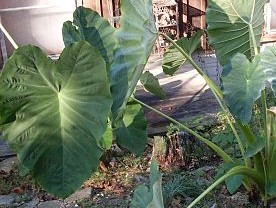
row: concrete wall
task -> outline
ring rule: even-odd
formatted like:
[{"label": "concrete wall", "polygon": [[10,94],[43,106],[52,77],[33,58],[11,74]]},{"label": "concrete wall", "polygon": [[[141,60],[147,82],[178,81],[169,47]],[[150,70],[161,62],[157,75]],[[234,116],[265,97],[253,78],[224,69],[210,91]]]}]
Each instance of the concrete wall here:
[{"label": "concrete wall", "polygon": [[[2,23],[18,45],[32,44],[37,45],[44,49],[48,54],[56,54],[61,52],[64,47],[62,39],[62,28],[63,22],[68,20],[72,20],[73,12],[75,8],[75,0],[0,0],[0,12]],[[39,6],[41,5],[45,5],[54,6],[49,8],[35,9],[29,9],[18,11],[6,11],[5,9],[11,8],[33,6]],[[9,55],[13,51],[13,47],[6,41]]]}]

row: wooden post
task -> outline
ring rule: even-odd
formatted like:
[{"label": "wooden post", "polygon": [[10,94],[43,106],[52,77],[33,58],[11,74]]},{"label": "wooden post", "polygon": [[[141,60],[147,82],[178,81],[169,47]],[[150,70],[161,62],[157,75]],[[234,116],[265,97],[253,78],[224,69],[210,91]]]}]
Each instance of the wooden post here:
[{"label": "wooden post", "polygon": [[117,11],[119,9],[118,2],[120,0],[77,0],[78,7],[79,6],[81,6],[83,2],[83,6],[89,8],[90,8],[96,11],[102,16],[108,20],[109,20],[113,17],[114,5],[116,5]]},{"label": "wooden post", "polygon": [[206,27],[206,9],[207,5],[206,4],[206,0],[201,0],[201,6],[200,11],[201,9],[202,14],[205,13],[203,14],[205,15],[201,15],[201,29],[205,29]]},{"label": "wooden post", "polygon": [[191,28],[193,23],[192,22],[192,18],[190,14],[190,5],[189,0],[187,0],[187,29],[188,27],[187,32],[187,37],[190,38],[191,36]]},{"label": "wooden post", "polygon": [[184,28],[183,15],[184,11],[183,10],[183,0],[179,0],[178,3],[178,16],[179,32],[179,38],[183,37],[184,32]]},{"label": "wooden post", "polygon": [[[120,0],[113,0],[113,17],[117,18],[118,17],[120,16]],[[114,25],[117,29],[119,26],[120,26],[118,22],[116,21],[115,20]]]},{"label": "wooden post", "polygon": [[114,14],[114,16],[120,16],[120,0],[114,0],[113,3],[113,7],[114,9],[113,8]]},{"label": "wooden post", "polygon": [[113,17],[113,5],[111,0],[102,0],[102,5],[101,3],[102,9],[102,16],[109,20]]},{"label": "wooden post", "polygon": [[[204,15],[201,15],[201,29],[206,29],[206,12],[207,4],[207,0],[201,0],[201,10],[203,14],[204,12]],[[202,40],[202,44],[201,44],[203,49],[206,50],[207,48],[207,39],[206,35],[204,35]]]},{"label": "wooden post", "polygon": [[101,15],[102,15],[101,10],[101,0],[77,0],[78,7],[79,6],[81,6],[83,2],[83,6],[89,8],[90,8],[96,11]]}]

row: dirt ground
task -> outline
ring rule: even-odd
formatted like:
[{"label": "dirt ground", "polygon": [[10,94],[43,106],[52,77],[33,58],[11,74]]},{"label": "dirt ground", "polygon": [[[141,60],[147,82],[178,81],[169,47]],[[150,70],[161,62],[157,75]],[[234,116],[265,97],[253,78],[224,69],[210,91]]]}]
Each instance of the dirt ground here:
[{"label": "dirt ground", "polygon": [[[42,190],[35,182],[31,176],[23,177],[19,176],[16,162],[13,163],[13,168],[8,172],[0,171],[0,207],[50,207],[49,201],[52,207],[84,207],[82,208],[95,207],[101,208],[108,207],[118,207],[125,208],[129,206],[134,190],[138,185],[149,183],[149,172],[150,160],[152,156],[152,148],[150,145],[142,156],[138,157],[123,150],[109,152],[103,160],[98,171],[92,175],[90,179],[85,182],[82,188],[83,192],[79,191],[79,195],[71,197],[69,200],[62,201]],[[193,158],[187,163],[185,167],[170,167],[160,164],[161,170],[163,174],[163,194],[165,206],[175,208],[186,207],[198,194],[202,192],[214,181],[217,168],[221,162],[216,156],[209,157]],[[195,207],[217,208],[256,207],[262,207],[259,203],[259,199],[254,199],[254,196],[247,193],[242,188],[235,194],[230,196],[224,184],[210,194]],[[1,205],[1,196],[6,196],[13,195],[15,200],[9,205]]]}]

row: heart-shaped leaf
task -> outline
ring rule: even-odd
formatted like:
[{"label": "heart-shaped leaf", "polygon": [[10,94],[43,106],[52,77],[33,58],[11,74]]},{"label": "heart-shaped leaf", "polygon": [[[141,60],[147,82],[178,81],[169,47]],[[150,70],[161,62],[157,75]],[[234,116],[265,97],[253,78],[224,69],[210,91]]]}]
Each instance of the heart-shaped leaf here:
[{"label": "heart-shaped leaf", "polygon": [[73,15],[74,18],[73,23],[70,21],[64,22],[62,31],[63,35],[63,39],[66,46],[74,42],[82,41],[86,41],[99,50],[107,65],[108,71],[113,59],[113,52],[115,45],[115,38],[114,36],[115,28],[111,26],[107,20],[100,16],[97,12],[90,9],[82,7],[78,7],[75,11]]},{"label": "heart-shaped leaf", "polygon": [[113,118],[121,118],[129,98],[132,94],[136,86],[143,71],[156,40],[158,34],[156,29],[151,0],[123,0],[120,7],[121,11],[120,28],[115,33],[116,39],[117,41],[113,63],[111,67],[111,76],[112,80],[111,87],[114,102],[112,108]]},{"label": "heart-shaped leaf", "polygon": [[74,13],[74,19],[73,23],[69,21],[63,24],[63,37],[65,45],[82,40],[86,41],[97,48],[98,48],[106,62],[108,67],[112,62],[111,71],[111,85],[114,102],[112,109],[114,120],[117,116],[121,117],[129,97],[133,92],[142,72],[157,38],[157,32],[154,19],[151,0],[137,0],[135,1],[123,0],[120,7],[121,11],[120,28],[116,30],[103,18],[96,12],[86,8],[78,7]]},{"label": "heart-shaped leaf", "polygon": [[141,75],[140,80],[143,85],[145,89],[157,96],[163,99],[167,98],[166,97],[166,95],[164,91],[161,87],[158,80],[153,74],[148,71],[146,71]]},{"label": "heart-shaped leaf", "polygon": [[256,56],[252,62],[252,63],[248,60],[246,56],[242,54],[236,54],[231,60],[228,64],[223,67],[222,79],[223,85],[223,92],[225,101],[233,115],[240,119],[242,123],[247,123],[251,120],[252,110],[254,103],[260,96],[262,91],[265,87],[266,76],[260,63],[260,56]]},{"label": "heart-shaped leaf", "polygon": [[114,133],[116,136],[116,140],[118,144],[126,148],[132,152],[137,155],[141,155],[145,149],[147,142],[147,124],[145,120],[144,113],[142,107],[138,104],[132,101],[128,103],[122,120],[119,120],[119,123],[116,124],[116,129],[115,127]]},{"label": "heart-shaped leaf", "polygon": [[261,63],[260,63],[264,69],[265,74],[266,72],[267,79],[271,84],[273,92],[276,97],[276,47],[274,46],[267,46],[264,51],[260,54],[261,58]]},{"label": "heart-shaped leaf", "polygon": [[[182,66],[183,66],[187,61],[186,57],[174,46],[172,46],[168,48],[164,54],[163,63],[162,67],[165,74],[172,75]],[[176,41],[176,44],[182,48],[187,54],[191,56],[200,46],[201,40],[201,36],[205,33],[201,30],[197,32],[190,38],[184,37]]]},{"label": "heart-shaped leaf", "polygon": [[[99,49],[107,64],[111,63],[110,75],[111,83],[111,89],[113,97],[112,116],[112,125],[116,128],[120,128],[120,132],[126,131],[121,134],[117,141],[125,141],[126,135],[132,135],[131,131],[136,131],[135,127],[127,127],[123,125],[124,121],[122,121],[127,103],[134,90],[141,75],[157,36],[157,32],[153,15],[151,0],[137,0],[135,1],[123,0],[120,7],[121,11],[120,26],[117,30],[109,25],[108,22],[101,17],[95,12],[82,7],[78,8],[74,14],[74,20],[73,25],[70,21],[65,23],[63,29],[64,40],[66,44],[76,41],[85,40]],[[144,145],[138,148],[130,147],[136,152],[141,153],[141,149],[145,149],[145,137],[146,128],[144,124],[137,127],[140,128],[139,136],[143,135],[138,142]],[[133,115],[139,124],[143,115],[129,114],[127,116]],[[102,146],[107,143],[111,140],[104,137]],[[122,142],[123,145],[128,142]],[[127,147],[132,145],[126,144]]]},{"label": "heart-shaped leaf", "polygon": [[37,181],[49,192],[63,198],[74,192],[91,174],[97,167],[103,151],[99,146],[102,136],[106,129],[107,118],[111,108],[112,102],[109,83],[106,71],[106,65],[97,49],[85,42],[81,42],[67,46],[57,62],[53,62],[39,48],[32,46],[26,46],[18,48],[5,65],[0,78],[0,100],[1,108],[14,110],[15,120],[4,133],[8,142],[16,152],[23,169],[30,170]]},{"label": "heart-shaped leaf", "polygon": [[261,38],[264,21],[264,6],[267,1],[268,0],[210,0],[208,2],[208,7],[206,11],[207,22],[208,42],[214,47],[216,51],[217,57],[222,65],[225,65],[235,54],[240,53],[245,54],[250,61],[255,55],[254,50],[254,46],[259,47]]}]

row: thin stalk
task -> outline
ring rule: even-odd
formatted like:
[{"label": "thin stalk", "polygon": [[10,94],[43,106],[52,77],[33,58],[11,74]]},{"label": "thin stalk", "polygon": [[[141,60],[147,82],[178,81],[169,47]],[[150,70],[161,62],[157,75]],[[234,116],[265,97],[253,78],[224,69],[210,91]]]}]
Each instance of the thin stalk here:
[{"label": "thin stalk", "polygon": [[267,105],[266,96],[266,92],[267,91],[263,90],[261,95],[262,103],[262,113],[264,117],[263,119],[264,125],[263,123],[264,129],[265,138],[267,138],[267,124],[266,126],[267,118]]},{"label": "thin stalk", "polygon": [[[240,137],[237,132],[236,129],[233,124],[228,115],[228,112],[224,106],[221,101],[217,96],[218,95],[214,94],[221,108],[226,115],[227,121],[231,128],[234,135],[237,140],[239,146],[240,152],[241,150],[242,157],[246,166],[246,167],[250,168],[251,166],[251,162],[249,158],[246,158],[245,153],[245,149]],[[250,180],[244,180],[243,183],[244,187],[249,191],[251,190],[251,185],[249,181]]]},{"label": "thin stalk", "polygon": [[[264,89],[261,94],[262,106],[263,124],[263,128],[264,128],[266,143],[268,139],[267,130],[267,124],[266,126],[267,118],[267,107],[266,94],[266,90]],[[260,166],[256,168],[262,168],[265,179],[265,182],[267,186],[268,179],[268,175],[266,165],[266,159],[268,158],[264,158],[264,156],[262,152],[261,153],[260,152],[261,156],[258,154],[253,158],[257,161],[256,165]],[[258,55],[259,53],[259,52],[256,40],[254,35],[254,31],[252,25],[249,26],[249,27],[251,35],[251,38],[254,50],[254,57]],[[267,206],[267,199],[268,195],[266,190],[265,189],[264,196],[264,205]],[[266,148],[265,153],[265,157],[267,154],[266,152],[268,151]],[[262,164],[261,162],[260,160],[262,160]]]},{"label": "thin stalk", "polygon": [[[255,137],[252,131],[248,125],[244,125],[239,121],[237,119],[237,123],[247,141],[248,144],[252,144],[255,140]],[[262,158],[260,153],[256,154],[258,155],[255,155],[253,159],[254,159],[255,169],[264,175],[266,174],[264,172],[265,168],[263,164]]]},{"label": "thin stalk", "polygon": [[[262,105],[263,111],[264,120],[264,124],[263,127],[264,125],[265,135],[266,133],[266,129],[267,113],[267,107],[266,96],[266,92],[264,89],[261,94]],[[259,52],[256,40],[254,35],[254,31],[252,25],[249,25],[249,29],[251,34],[251,38],[254,50],[254,54],[253,57],[257,56],[259,53]]]},{"label": "thin stalk", "polygon": [[[266,133],[266,129],[267,113],[267,107],[266,96],[266,92],[264,89],[261,94],[262,106],[263,110],[264,122],[263,127],[264,125],[265,135]],[[254,50],[254,57],[258,55],[259,53],[259,52],[256,40],[254,35],[254,31],[252,25],[250,25],[249,28],[251,34],[251,38]]]},{"label": "thin stalk", "polygon": [[173,41],[170,37],[163,33],[159,33],[162,35],[181,52],[184,56],[197,71],[204,79],[208,85],[217,95],[221,100],[223,100],[223,96],[221,91],[218,87],[204,72],[193,60],[180,46]]},{"label": "thin stalk", "polygon": [[251,35],[252,38],[251,38],[254,50],[254,56],[255,56],[259,53],[256,40],[254,35],[254,31],[252,26],[250,23],[249,28]]},{"label": "thin stalk", "polygon": [[[262,115],[264,116],[263,121],[264,134],[266,139],[266,147],[268,142],[269,139],[267,133],[267,119],[268,117],[267,112],[267,108],[266,93],[265,88],[262,92],[261,96],[262,102]],[[262,158],[263,172],[264,170],[265,183],[268,184],[268,171],[266,167],[266,158],[269,158],[268,154],[269,150],[267,147],[265,150],[265,157],[261,151]],[[264,206],[267,207],[268,196],[267,191],[265,191],[264,198]]]},{"label": "thin stalk", "polygon": [[246,175],[254,180],[258,185],[262,193],[264,192],[264,183],[262,177],[255,171],[254,170],[244,166],[237,166],[233,168],[220,178],[211,185],[200,195],[186,208],[191,208],[196,204],[209,193],[217,186],[224,181],[229,177],[230,177],[237,174],[242,174]]},{"label": "thin stalk", "polygon": [[[265,160],[266,162],[265,157],[261,151],[262,163],[263,161],[264,176],[265,184],[268,184],[268,179],[266,166],[265,162]],[[263,198],[265,208],[266,207],[267,207],[268,198],[268,194],[266,190],[265,190]]]},{"label": "thin stalk", "polygon": [[229,124],[232,130],[234,135],[237,140],[242,156],[245,162],[247,167],[250,167],[248,163],[245,161],[247,161],[245,155],[245,149],[240,137],[239,136],[231,120],[229,119],[231,118],[227,115],[227,111],[226,109],[223,105],[221,101],[217,96],[216,93],[215,95],[217,98],[217,100],[222,110],[226,115],[227,121]]},{"label": "thin stalk", "polygon": [[133,100],[145,107],[156,113],[161,116],[167,119],[173,123],[177,125],[188,133],[194,136],[201,141],[206,144],[218,154],[224,161],[229,162],[233,162],[232,158],[224,151],[218,146],[212,142],[200,135],[185,125],[174,119],[170,117],[158,110],[152,107],[137,99],[133,97]]}]

